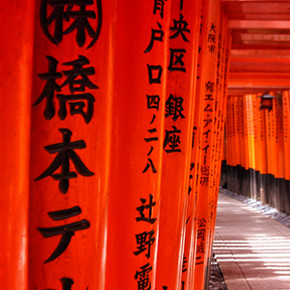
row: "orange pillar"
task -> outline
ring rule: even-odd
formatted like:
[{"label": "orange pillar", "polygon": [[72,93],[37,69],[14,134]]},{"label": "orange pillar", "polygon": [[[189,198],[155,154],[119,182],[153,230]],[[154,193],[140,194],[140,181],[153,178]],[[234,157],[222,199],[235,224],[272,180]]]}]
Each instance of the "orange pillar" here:
[{"label": "orange pillar", "polygon": [[[183,268],[182,277],[182,289],[192,289],[194,284],[194,278],[196,242],[197,233],[196,228],[196,218],[197,214],[196,210],[197,206],[198,182],[200,155],[200,125],[202,114],[203,101],[201,97],[196,97],[195,100],[194,115],[193,126],[191,160],[189,177],[189,186],[187,207],[186,226],[186,231],[184,251],[184,255],[183,259],[187,266]],[[207,3],[207,1],[201,1],[200,14],[199,37],[199,45],[197,63],[196,87],[194,93],[196,96],[200,96],[200,79],[201,75],[202,45],[206,32],[204,28],[206,18],[204,15]]]},{"label": "orange pillar", "polygon": [[196,251],[195,288],[203,289],[206,277],[205,276],[208,265],[211,222],[209,207],[211,188],[213,181],[211,177],[213,168],[212,166],[211,157],[213,153],[213,136],[215,109],[215,105],[217,93],[216,75],[217,71],[218,38],[220,29],[220,2],[210,0],[208,6],[207,18],[206,31],[207,33],[205,38],[202,65],[201,88],[201,92],[200,97],[203,98],[203,106],[202,110],[203,114],[201,126],[201,157],[199,183],[199,190],[197,212],[198,210],[197,223],[197,246]]},{"label": "orange pillar", "polygon": [[284,156],[285,178],[286,180],[290,180],[290,161],[289,163],[290,157],[290,138],[289,134],[290,126],[290,108],[289,91],[283,91],[282,99],[283,101],[283,132],[284,150]]},{"label": "orange pillar", "polygon": [[170,1],[164,2],[164,5],[154,5],[151,1],[143,2],[141,6],[138,1],[119,0],[114,2],[115,15],[109,18],[114,22],[112,43],[114,55],[112,63],[113,70],[110,76],[113,85],[107,97],[112,98],[111,124],[112,128],[110,147],[110,163],[108,167],[108,217],[105,282],[105,289],[137,289],[143,287],[147,289],[156,289],[156,281],[157,251],[159,236],[160,186],[162,169],[161,162],[164,138],[164,109],[166,93],[168,59],[169,55],[168,43],[170,6]]},{"label": "orange pillar", "polygon": [[0,100],[1,112],[0,132],[1,146],[1,156],[0,160],[1,174],[1,192],[0,217],[1,215],[0,238],[1,255],[0,262],[0,274],[1,288],[7,290],[29,289],[27,286],[27,273],[28,269],[27,246],[28,212],[28,205],[29,189],[28,178],[30,173],[29,168],[29,143],[30,109],[31,81],[33,42],[34,10],[34,1],[20,1],[1,1],[0,7],[1,23],[1,44],[0,48],[1,72],[0,88],[1,94]]},{"label": "orange pillar", "polygon": [[180,289],[182,285],[181,277],[183,272],[187,267],[186,261],[187,257],[183,256],[185,233],[187,202],[193,125],[193,118],[195,99],[194,88],[195,90],[198,36],[200,11],[200,0],[192,0],[190,1],[172,1],[171,6],[171,10],[169,32],[169,41],[167,75],[167,83],[165,105],[165,125],[163,147],[163,157],[161,187],[160,230],[157,258],[157,276],[156,289]]},{"label": "orange pillar", "polygon": [[[131,85],[131,76],[136,75],[141,67],[149,79],[145,60],[138,67],[128,66],[129,60],[133,58],[128,51],[134,48],[131,39],[138,33],[143,42],[138,42],[138,49],[145,49],[148,44],[137,27],[133,34],[123,32],[132,29],[124,10],[129,6],[128,2],[118,6],[115,1],[96,1],[68,4],[63,6],[59,3],[53,4],[49,1],[38,1],[36,8],[37,21],[35,27],[33,86],[31,97],[32,108],[31,125],[30,211],[29,248],[29,289],[103,289],[118,289],[106,285],[106,260],[116,258],[121,263],[122,259],[109,248],[109,232],[118,236],[120,230],[126,228],[128,221],[125,215],[130,205],[131,219],[129,223],[136,225],[136,207],[143,204],[140,200],[145,194],[136,195],[137,189],[148,183],[145,198],[149,199],[151,193],[156,201],[156,191],[152,190],[155,183],[149,178],[141,183],[137,179],[134,188],[130,183],[132,171],[127,168],[138,160],[141,168],[141,155],[145,166],[147,161],[144,137],[145,128],[136,131],[137,117],[141,115],[146,104],[146,94],[135,91],[137,84]],[[126,229],[124,238],[120,235],[121,243],[127,247],[126,238],[131,239],[130,250],[125,255],[134,257],[135,248],[134,233]],[[134,277],[138,263],[134,268],[130,268],[130,275],[124,274],[136,288],[137,281]],[[127,207],[117,200],[125,197],[128,202],[134,194],[134,205],[131,201]],[[115,172],[110,172],[112,161],[122,180],[110,179],[116,176]],[[131,136],[128,132],[136,132],[136,140],[128,145]],[[132,16],[140,8],[131,1]],[[112,271],[111,281],[122,281]],[[131,154],[141,143],[143,151]],[[161,119],[154,124],[160,133]],[[111,219],[120,222],[118,226],[112,227]],[[111,208],[107,199],[116,197]],[[116,135],[119,143],[111,144]],[[132,103],[135,99],[139,102],[135,108]],[[147,5],[147,11],[152,13],[151,6]],[[138,23],[137,17],[131,21]],[[122,79],[125,85],[120,86]],[[135,59],[139,59],[139,55],[135,55]]]}]

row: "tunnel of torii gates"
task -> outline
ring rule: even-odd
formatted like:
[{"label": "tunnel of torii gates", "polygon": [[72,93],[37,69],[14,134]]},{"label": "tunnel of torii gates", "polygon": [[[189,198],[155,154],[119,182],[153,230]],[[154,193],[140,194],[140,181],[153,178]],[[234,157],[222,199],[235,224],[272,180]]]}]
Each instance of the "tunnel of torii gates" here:
[{"label": "tunnel of torii gates", "polygon": [[53,289],[57,290],[174,289],[207,289],[221,171],[221,185],[232,191],[252,197],[289,214],[290,210],[289,114],[290,62],[290,1],[188,0],[67,0],[59,1],[37,0],[0,1],[1,24],[1,120],[0,124],[1,144],[1,240],[0,275],[1,289],[12,290]]}]

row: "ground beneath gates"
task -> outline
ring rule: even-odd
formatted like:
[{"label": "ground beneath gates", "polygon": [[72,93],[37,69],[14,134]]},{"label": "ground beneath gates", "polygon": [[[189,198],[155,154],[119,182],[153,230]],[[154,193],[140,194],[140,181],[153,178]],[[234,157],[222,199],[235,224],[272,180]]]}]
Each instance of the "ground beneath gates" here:
[{"label": "ground beneath gates", "polygon": [[264,207],[253,204],[246,203],[229,196],[226,190],[221,189],[219,196],[214,246],[213,251],[220,267],[227,286],[229,290],[235,290],[252,289],[256,290],[269,289],[273,290],[280,289],[290,289],[290,229],[287,225],[289,220],[284,214],[275,213],[275,209],[263,211]]}]

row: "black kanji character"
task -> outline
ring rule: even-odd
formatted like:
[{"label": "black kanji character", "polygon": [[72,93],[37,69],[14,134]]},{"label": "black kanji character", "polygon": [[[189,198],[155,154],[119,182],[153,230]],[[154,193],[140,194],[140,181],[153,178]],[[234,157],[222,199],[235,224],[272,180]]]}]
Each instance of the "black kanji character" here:
[{"label": "black kanji character", "polygon": [[[140,214],[140,217],[137,217],[136,220],[137,222],[142,221],[149,222],[147,223],[153,224],[158,219],[156,218],[152,218],[152,209],[156,204],[156,202],[153,202],[153,196],[151,193],[149,196],[149,202],[148,204],[144,204],[146,203],[146,199],[142,198],[140,200],[142,204],[142,205],[136,208],[137,212],[138,210]],[[146,208],[147,211],[148,209],[148,214],[146,218],[144,212]]]},{"label": "black kanji character", "polygon": [[209,33],[214,32],[212,33],[216,33],[215,28],[216,28],[214,23],[212,23],[210,27]]},{"label": "black kanji character", "polygon": [[179,20],[177,20],[173,19],[174,25],[170,27],[170,30],[174,32],[174,33],[168,38],[173,39],[181,35],[182,39],[186,42],[189,42],[188,38],[186,37],[185,33],[190,33],[190,31],[187,27],[188,25],[187,21],[183,20],[184,18],[184,17],[181,13],[180,16]]},{"label": "black kanji character", "polygon": [[[143,139],[147,142],[158,141],[158,137],[151,137],[147,138],[145,138]],[[151,129],[150,129],[147,131],[151,134],[158,132],[157,131],[157,129],[155,128]]]},{"label": "black kanji character", "polygon": [[198,229],[197,234],[197,239],[200,239],[204,241],[205,239],[205,229]]},{"label": "black kanji character", "polygon": [[199,217],[197,223],[198,227],[198,228],[202,228],[206,226],[206,221],[204,217],[200,218]]},{"label": "black kanji character", "polygon": [[201,166],[201,175],[205,176],[209,176],[210,174],[209,166]]},{"label": "black kanji character", "polygon": [[[74,236],[76,231],[84,230],[90,227],[90,223],[85,219],[76,222],[56,227],[46,228],[36,228],[44,238],[48,238],[54,236],[61,235],[61,239],[60,239],[59,243],[53,253],[43,262],[46,263],[51,262],[61,255],[67,248],[71,240],[72,236]],[[68,209],[49,213],[49,216],[56,216],[58,219],[53,218],[51,219],[58,220],[63,220],[68,218],[72,216],[79,215],[81,211],[80,211],[79,207],[75,207]]]},{"label": "black kanji character", "polygon": [[172,116],[173,116],[173,120],[175,121],[179,118],[177,117],[184,118],[186,117],[182,114],[182,112],[184,109],[182,105],[183,105],[183,98],[181,97],[177,97],[170,94],[166,102],[166,106],[165,111],[166,112],[165,117]]},{"label": "black kanji character", "polygon": [[158,41],[163,42],[164,32],[162,29],[162,25],[158,22],[157,23],[159,29],[151,29],[152,35],[151,33],[151,38],[150,42],[148,46],[144,52],[145,53],[147,53],[151,51],[153,47],[154,41]]},{"label": "black kanji character", "polygon": [[156,109],[158,112],[159,108],[159,105],[160,99],[159,95],[147,95],[147,108],[150,109]]},{"label": "black kanji character", "polygon": [[137,281],[138,285],[138,290],[150,290],[151,288],[151,283],[149,278],[149,274],[152,270],[152,265],[151,267],[149,263],[145,264],[145,265],[140,267],[141,270],[140,271],[136,271],[135,276],[134,275],[135,280],[140,279]]},{"label": "black kanji character", "polygon": [[210,34],[212,33],[208,34],[208,43],[212,43],[215,44],[216,42],[216,35],[214,34]]},{"label": "black kanji character", "polygon": [[156,12],[159,11],[161,19],[163,19],[164,15],[164,2],[168,0],[154,0],[154,5],[153,14],[156,15]]},{"label": "black kanji character", "polygon": [[59,62],[54,58],[50,56],[47,56],[48,64],[48,72],[46,73],[41,73],[37,75],[41,78],[41,79],[46,81],[45,87],[39,97],[33,105],[34,106],[38,105],[40,103],[46,98],[46,103],[45,107],[44,114],[45,119],[49,120],[54,116],[55,112],[54,102],[53,101],[54,97],[54,93],[55,91],[60,92],[61,88],[55,81],[56,79],[60,79],[62,77],[62,73],[58,72],[57,71],[57,65]]},{"label": "black kanji character", "polygon": [[[178,130],[175,126],[171,126],[173,127],[173,130],[166,130],[166,134],[164,142],[163,147],[167,153],[181,152],[181,150],[179,147],[180,142],[181,144],[180,137],[180,136],[176,134],[181,134],[181,130]],[[170,149],[165,149],[167,146],[167,144]]]},{"label": "black kanji character", "polygon": [[148,258],[150,258],[150,254],[151,246],[154,244],[155,240],[154,234],[155,234],[154,230],[149,231],[151,232],[145,232],[135,235],[137,244],[138,244],[137,249],[139,250],[135,251],[134,250],[134,255],[136,255],[136,256],[147,250],[147,254],[144,255]]},{"label": "black kanji character", "polygon": [[[102,25],[102,0],[96,0],[96,10],[86,10],[87,6],[94,5],[94,0],[41,0],[40,13],[40,23],[43,31],[46,36],[52,43],[57,44],[62,41],[63,35],[71,33],[72,31],[76,30],[76,41],[80,48],[83,46],[86,40],[87,33],[92,40],[87,48],[93,47],[99,37]],[[70,27],[64,30],[64,22],[68,23]],[[48,6],[52,7],[52,12],[48,16]],[[49,32],[53,29],[49,26],[54,27],[53,33]],[[91,25],[92,21],[95,25],[95,28]],[[98,21],[95,21],[96,17]]]},{"label": "black kanji character", "polygon": [[174,49],[170,48],[170,62],[168,68],[169,71],[177,71],[186,72],[186,70],[184,66],[185,65],[183,61],[184,53],[186,53],[186,50],[184,49]]},{"label": "black kanji character", "polygon": [[197,254],[204,254],[205,252],[205,245],[203,241],[201,241],[201,242],[197,244],[197,252],[196,250]]},{"label": "black kanji character", "polygon": [[143,173],[147,172],[147,171],[150,167],[152,168],[152,172],[155,173],[157,173],[157,171],[155,167],[151,158],[148,158],[148,162],[147,162],[146,166],[142,172]]},{"label": "black kanji character", "polygon": [[[68,103],[70,107],[70,115],[72,116],[76,114],[80,114],[84,119],[86,124],[87,124],[91,121],[94,111],[94,107],[93,105],[95,101],[95,99],[93,95],[89,93],[85,93],[85,94],[72,95],[68,95],[58,94],[56,96],[58,99],[60,108],[59,106],[58,116],[59,116],[61,120],[65,119],[67,115],[66,103],[68,102]],[[86,106],[86,101],[87,103],[87,109],[85,112],[84,109]]]},{"label": "black kanji character", "polygon": [[[161,83],[161,78],[163,70],[161,66],[159,65],[149,65],[147,64],[148,71],[149,81],[150,84],[157,83]],[[156,73],[153,72],[155,71]]]},{"label": "black kanji character", "polygon": [[212,82],[208,81],[205,85],[206,92],[207,91],[214,92],[215,86],[214,82]]},{"label": "black kanji character", "polygon": [[94,67],[90,66],[92,67],[83,68],[84,65],[90,64],[90,62],[85,56],[81,55],[79,55],[78,59],[68,62],[62,64],[66,66],[70,66],[74,67],[71,70],[63,71],[64,75],[67,76],[67,80],[60,86],[63,87],[68,84],[71,93],[78,92],[84,92],[86,87],[90,89],[98,89],[98,87],[89,80],[88,76],[94,75],[95,71]]},{"label": "black kanji character", "polygon": [[[54,160],[46,170],[39,176],[34,180],[37,181],[49,176],[56,180],[59,180],[59,188],[62,193],[66,193],[69,187],[69,179],[76,178],[77,174],[69,169],[69,160],[71,159],[78,173],[84,176],[91,176],[95,174],[89,170],[74,151],[74,149],[82,149],[86,147],[85,141],[81,140],[70,142],[70,138],[72,134],[71,130],[65,129],[59,129],[63,137],[63,143],[59,143],[51,145],[45,146],[44,149],[51,154],[58,153]],[[53,174],[60,166],[61,168],[61,173],[57,174]]]}]

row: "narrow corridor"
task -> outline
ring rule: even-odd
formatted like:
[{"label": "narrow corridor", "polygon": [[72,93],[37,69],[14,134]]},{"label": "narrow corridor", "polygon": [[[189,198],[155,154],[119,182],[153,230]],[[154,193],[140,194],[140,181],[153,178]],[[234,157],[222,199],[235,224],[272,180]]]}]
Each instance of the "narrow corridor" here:
[{"label": "narrow corridor", "polygon": [[280,289],[290,289],[290,228],[271,218],[260,213],[255,209],[248,205],[242,202],[220,193],[218,203],[215,239],[213,249],[229,290],[235,290],[252,289],[256,290],[269,289],[273,290]]}]

